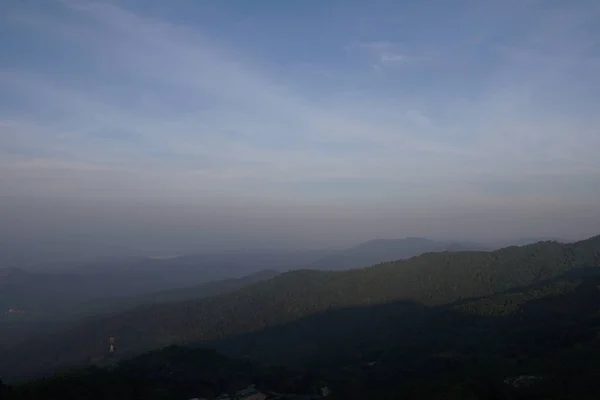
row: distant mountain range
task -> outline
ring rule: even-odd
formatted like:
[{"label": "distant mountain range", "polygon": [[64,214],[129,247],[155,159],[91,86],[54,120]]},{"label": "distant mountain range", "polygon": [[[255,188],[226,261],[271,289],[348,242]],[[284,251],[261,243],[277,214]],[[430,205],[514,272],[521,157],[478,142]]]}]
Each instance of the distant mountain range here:
[{"label": "distant mountain range", "polygon": [[[242,359],[226,358],[211,350],[171,346],[101,368],[93,367],[62,373],[54,377],[10,387],[0,385],[0,397],[10,400],[58,398],[96,400],[142,398],[152,400],[202,398],[215,399],[222,393],[239,393],[240,388],[254,388],[279,400],[318,399],[326,387],[329,400],[380,399],[413,399],[576,400],[597,398],[600,372],[600,343],[597,339],[600,322],[597,306],[600,302],[600,268],[577,268],[575,276],[568,274],[510,291],[435,307],[428,307],[407,301],[331,310],[258,332],[224,341],[220,346],[222,351],[247,355]],[[295,353],[303,353],[311,359],[305,363],[287,366],[269,364],[267,360]]]},{"label": "distant mountain range", "polygon": [[[408,258],[429,252],[485,249],[481,245],[465,243],[441,242],[420,238],[407,238],[391,240],[373,240],[344,250],[251,251],[235,251],[209,254],[189,255],[165,258],[102,258],[97,261],[68,266],[54,271],[27,271],[15,268],[0,269],[0,311],[12,308],[24,309],[30,319],[45,318],[64,313],[77,304],[98,304],[106,299],[118,297],[138,297],[160,291],[181,289],[195,292],[195,288],[189,290],[184,288],[212,281],[240,278],[266,270],[282,272],[297,269],[339,270],[365,267],[382,262]],[[84,306],[77,306],[81,311]]]},{"label": "distant mountain range", "polygon": [[[199,298],[221,291],[228,287],[236,288],[243,283],[254,283],[258,277],[267,278],[273,274],[297,269],[342,270],[366,267],[388,261],[405,259],[432,252],[474,250],[481,251],[491,249],[486,245],[465,242],[437,241],[424,238],[409,237],[402,239],[382,239],[372,240],[347,249],[235,251],[161,258],[130,257],[126,258],[108,257],[77,264],[65,264],[64,269],[57,266],[49,270],[24,270],[16,268],[0,268],[0,346],[12,343],[14,339],[20,339],[24,333],[61,329],[67,321],[101,312],[111,312],[168,299],[179,300]],[[518,242],[525,243],[536,239],[525,239]],[[216,282],[212,285],[202,286],[208,282]],[[19,310],[18,314],[8,312],[12,310]]]},{"label": "distant mountain range", "polygon": [[32,274],[16,269],[6,269],[1,271],[5,277],[0,276],[0,298],[3,311],[0,315],[0,347],[11,345],[38,332],[50,333],[66,329],[83,318],[99,314],[112,313],[144,305],[157,304],[203,298],[233,291],[247,285],[271,278],[279,274],[276,270],[265,270],[240,278],[235,278],[209,282],[196,285],[150,293],[117,297],[105,294],[102,298],[101,290],[110,284],[110,280],[101,282],[88,291],[88,286],[94,277],[77,275],[45,274]]},{"label": "distant mountain range", "polygon": [[[359,322],[352,313],[338,321],[334,330],[328,323],[328,312],[343,316],[343,309],[406,302],[408,308],[401,305],[392,307],[381,322],[398,319],[418,321],[421,310],[512,291],[555,279],[570,273],[600,266],[600,236],[588,240],[567,244],[543,242],[521,247],[510,247],[491,252],[471,251],[427,253],[407,260],[382,263],[369,268],[337,271],[297,270],[242,287],[237,290],[198,300],[143,306],[118,314],[93,318],[66,332],[29,340],[0,354],[0,376],[25,376],[51,371],[64,366],[85,364],[91,361],[103,363],[107,355],[106,342],[108,337],[116,337],[119,344],[119,357],[125,357],[174,343],[193,343],[216,347],[242,355],[257,355],[281,362],[298,361],[314,355],[323,346],[333,349],[339,344],[349,341],[355,344],[363,338],[377,342],[378,334],[389,334],[376,328],[380,322],[368,323],[368,314]],[[387,242],[374,241],[362,248],[387,248]],[[328,340],[323,342],[321,326],[329,326],[332,330]],[[308,321],[297,324],[292,332],[283,327],[295,321]],[[404,239],[419,244],[428,242],[421,239]],[[295,340],[282,340],[288,336]]]},{"label": "distant mountain range", "polygon": [[192,286],[161,291],[137,296],[133,296],[102,298],[81,303],[74,307],[65,311],[65,317],[69,318],[85,316],[125,310],[145,305],[179,302],[204,298],[232,292],[241,288],[262,281],[267,280],[279,275],[279,272],[272,270],[265,270],[239,278],[234,278],[208,282]]}]

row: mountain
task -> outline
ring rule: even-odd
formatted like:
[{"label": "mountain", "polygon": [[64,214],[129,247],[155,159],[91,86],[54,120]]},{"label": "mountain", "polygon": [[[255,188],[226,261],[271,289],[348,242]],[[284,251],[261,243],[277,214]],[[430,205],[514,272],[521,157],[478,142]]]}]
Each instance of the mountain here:
[{"label": "mountain", "polygon": [[571,241],[563,239],[556,237],[524,237],[519,239],[506,242],[502,242],[496,245],[500,247],[513,246],[523,246],[540,242],[548,241],[552,241],[562,243],[567,243]]},{"label": "mountain", "polygon": [[[82,365],[92,362],[105,362],[107,353],[107,337],[117,337],[120,358],[167,345],[181,343],[210,345],[278,327],[312,316],[347,308],[360,308],[404,302],[407,306],[392,307],[388,318],[405,320],[402,315],[412,315],[414,322],[423,308],[439,307],[467,299],[484,297],[554,279],[575,270],[600,266],[600,236],[570,244],[544,242],[522,247],[515,246],[491,252],[478,251],[429,253],[406,260],[384,263],[368,268],[345,271],[326,271],[302,270],[286,273],[269,280],[241,288],[234,292],[198,300],[141,307],[120,314],[91,319],[67,332],[27,341],[0,354],[0,376],[13,377],[35,375],[71,365]],[[289,342],[282,347],[287,350],[279,355],[277,351],[271,352],[271,356],[286,359],[309,357],[315,351]],[[373,332],[369,323],[346,325],[346,339],[362,331]],[[318,330],[318,325],[310,324],[302,332],[310,338]]]},{"label": "mountain", "polygon": [[319,251],[313,255],[298,252],[274,253],[243,253],[177,257],[170,259],[129,258],[125,259],[104,259],[92,263],[80,264],[77,268],[49,271],[30,271],[14,268],[0,269],[0,316],[10,309],[19,309],[24,311],[29,319],[38,320],[62,314],[75,305],[86,302],[117,297],[136,297],[161,291],[172,290],[213,281],[241,278],[274,267],[280,271],[289,269],[293,265],[311,262],[324,253]]},{"label": "mountain", "polygon": [[10,309],[23,310],[29,320],[39,320],[61,314],[79,303],[118,297],[137,297],[161,291],[178,289],[213,281],[240,278],[267,270],[283,271],[309,264],[324,255],[331,254],[328,250],[300,250],[296,251],[246,251],[180,256],[168,258],[149,258],[141,257],[113,258],[105,257],[90,261],[71,264],[67,263],[47,269],[0,268],[0,317]]},{"label": "mountain", "polygon": [[44,399],[48,398],[65,400],[86,398],[87,399],[162,399],[214,398],[224,393],[236,393],[241,389],[254,388],[266,392],[299,393],[307,397],[294,396],[276,397],[282,400],[307,398],[316,399],[322,384],[316,377],[287,368],[266,366],[256,362],[227,358],[213,351],[170,346],[166,348],[139,356],[133,359],[121,362],[108,368],[91,368],[70,372],[54,379],[40,381],[5,389],[6,399]]},{"label": "mountain", "polygon": [[378,239],[365,242],[351,248],[339,251],[334,254],[324,257],[309,265],[311,269],[339,270],[365,267],[384,262],[405,259],[431,252],[452,251],[477,250],[489,250],[489,248],[482,244],[461,242],[443,241],[436,241],[424,238],[409,237],[402,239]]},{"label": "mountain", "polygon": [[[97,314],[112,313],[129,309],[142,305],[174,302],[207,297],[234,291],[244,286],[274,277],[279,273],[270,269],[240,278],[209,282],[202,284],[135,296],[98,298],[90,300],[85,295],[61,290],[62,285],[75,282],[67,280],[67,282],[61,281],[61,285],[44,287],[41,281],[31,281],[30,275],[39,276],[15,269],[4,275],[4,282],[0,281],[0,285],[4,290],[0,295],[4,302],[5,311],[0,316],[0,347],[7,347],[39,332],[49,334],[67,329],[83,318]],[[19,283],[23,279],[28,284],[12,286],[8,283]],[[23,288],[32,289],[35,293],[23,291]],[[79,290],[85,291],[85,286],[77,286]],[[32,282],[41,283],[36,287]],[[82,284],[85,280],[75,283]],[[56,277],[53,273],[49,277]],[[74,278],[70,274],[66,277]],[[49,290],[55,290],[54,294]]]},{"label": "mountain", "polygon": [[[241,338],[233,338],[223,345],[242,345],[256,361],[230,359],[208,350],[176,347],[169,347],[103,368],[92,368],[60,374],[53,378],[18,385],[7,392],[10,399],[62,398],[116,399],[137,397],[147,399],[180,399],[200,396],[214,399],[219,393],[232,392],[252,384],[264,392],[302,393],[315,396],[324,385],[331,389],[330,399],[444,399],[548,400],[597,399],[600,370],[600,343],[597,339],[600,328],[600,316],[596,307],[600,302],[600,268],[587,268],[518,289],[440,306],[428,307],[408,301],[332,310],[304,318]],[[301,352],[312,349],[308,362],[291,368],[265,364],[268,356],[297,346]],[[290,395],[273,398],[296,399],[305,397]]]},{"label": "mountain", "polygon": [[176,302],[205,298],[235,291],[245,286],[262,281],[267,280],[279,275],[279,272],[272,270],[265,270],[240,278],[226,279],[204,283],[197,285],[161,291],[144,295],[113,298],[104,298],[83,303],[78,305],[74,308],[66,311],[66,314],[71,317],[77,315],[92,315],[129,309],[145,305]]},{"label": "mountain", "polygon": [[94,277],[88,278],[75,275],[54,273],[50,274],[32,273],[17,268],[0,269],[0,315],[4,314],[11,309],[23,310],[28,315],[37,315],[47,310],[59,309],[103,290],[103,281]]},{"label": "mountain", "polygon": [[437,241],[424,238],[409,237],[401,239],[378,239],[365,242],[349,248],[339,249],[289,250],[243,250],[181,255],[166,257],[102,257],[91,261],[63,263],[63,268],[45,268],[44,271],[92,274],[132,273],[137,272],[161,274],[161,278],[169,282],[174,281],[174,285],[186,283],[186,279],[218,280],[238,277],[266,269],[284,271],[303,268],[335,270],[366,267],[382,262],[408,258],[429,252],[472,250],[491,250],[490,246],[478,243],[446,241]]},{"label": "mountain", "polygon": [[143,272],[164,273],[167,278],[182,282],[186,277],[201,274],[202,278],[210,280],[225,279],[242,276],[265,269],[283,270],[306,265],[322,257],[332,254],[334,250],[323,249],[293,250],[258,250],[238,250],[154,257],[102,258],[84,263],[72,264],[68,267],[69,272],[87,273],[110,272]]},{"label": "mountain", "polygon": [[66,265],[79,265],[92,259],[103,258],[124,258],[140,254],[135,249],[119,245],[101,244],[98,238],[88,237],[80,234],[61,238],[47,238],[43,240],[19,239],[12,237],[7,231],[3,236],[0,231],[0,264],[7,267],[24,268],[39,271],[61,269]]},{"label": "mountain", "polygon": [[[483,245],[448,242],[439,242],[421,238],[408,238],[388,240],[373,240],[345,250],[288,250],[236,251],[158,258],[129,257],[125,258],[100,258],[95,261],[77,264],[65,264],[64,268],[50,271],[38,270],[27,271],[14,268],[0,269],[0,311],[5,312],[11,309],[24,310],[27,320],[42,320],[65,314],[77,304],[80,311],[83,307],[81,303],[91,305],[90,310],[96,309],[93,305],[108,304],[115,297],[135,297],[142,299],[144,295],[214,281],[239,278],[268,269],[279,271],[307,268],[312,269],[336,270],[365,267],[386,261],[408,258],[428,252],[453,250],[482,249]],[[194,298],[185,295],[181,300]],[[132,302],[137,305],[142,304],[139,300]]]},{"label": "mountain", "polygon": [[[155,296],[183,300],[204,297],[193,287],[186,292],[185,286],[229,279],[236,279],[268,269],[282,271],[305,268],[331,270],[364,267],[385,261],[407,258],[426,252],[452,250],[477,249],[480,245],[464,243],[440,242],[419,238],[407,238],[395,240],[373,240],[348,249],[336,250],[251,250],[220,252],[156,258],[136,257],[106,257],[98,257],[94,261],[66,262],[54,265],[44,264],[44,269],[31,268],[26,270],[13,268],[0,270],[0,346],[9,345],[27,333],[38,331],[52,332],[63,329],[75,317],[88,316],[94,313],[122,310],[147,303],[152,304],[159,300]],[[166,290],[180,293],[171,295],[155,293]],[[216,293],[205,287],[207,293]],[[238,287],[232,280],[232,287]]]}]

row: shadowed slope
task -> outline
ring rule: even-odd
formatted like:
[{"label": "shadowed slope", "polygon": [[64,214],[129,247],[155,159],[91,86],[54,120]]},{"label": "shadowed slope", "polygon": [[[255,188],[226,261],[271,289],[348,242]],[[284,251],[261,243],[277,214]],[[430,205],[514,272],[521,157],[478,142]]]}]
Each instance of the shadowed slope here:
[{"label": "shadowed slope", "polygon": [[103,360],[107,352],[106,343],[107,337],[116,337],[119,343],[119,354],[127,356],[169,344],[219,340],[261,330],[291,322],[303,317],[333,309],[380,304],[403,299],[421,303],[427,306],[438,306],[468,298],[486,296],[557,277],[574,268],[600,266],[600,236],[585,241],[569,244],[546,242],[523,247],[513,247],[491,252],[431,253],[403,261],[382,264],[364,269],[339,272],[323,272],[306,270],[287,273],[270,280],[246,287],[233,293],[195,301],[142,307],[116,316],[93,319],[68,332],[26,343],[2,354],[0,368],[1,373],[29,374],[52,370],[61,366],[82,364]]},{"label": "shadowed slope", "polygon": [[[262,362],[229,360],[209,351],[169,348],[142,356],[103,370],[90,369],[16,387],[15,399],[46,398],[52,395],[62,398],[131,398],[142,394],[145,399],[171,399],[210,396],[254,383],[262,389],[312,394],[325,384],[333,389],[333,399],[396,398],[410,399],[467,398],[508,400],[525,399],[593,399],[598,390],[597,379],[600,373],[600,344],[597,340],[600,322],[597,306],[600,302],[600,274],[588,274],[577,278],[564,277],[511,292],[445,306],[430,308],[411,302],[400,301],[387,304],[331,310],[258,332],[210,344],[239,356],[247,355]],[[536,375],[540,380],[527,387],[515,387],[505,383],[506,378],[522,375]],[[309,361],[290,369],[266,367],[264,361]],[[493,316],[496,309],[508,301],[515,305],[499,316]]]}]

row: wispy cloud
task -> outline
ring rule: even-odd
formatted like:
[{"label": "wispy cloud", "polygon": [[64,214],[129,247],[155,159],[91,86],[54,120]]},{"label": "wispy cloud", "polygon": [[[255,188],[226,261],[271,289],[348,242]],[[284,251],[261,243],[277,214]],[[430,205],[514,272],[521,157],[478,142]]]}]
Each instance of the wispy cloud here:
[{"label": "wispy cloud", "polygon": [[431,61],[437,54],[435,51],[421,51],[418,53],[412,53],[405,49],[401,44],[384,41],[378,41],[376,42],[360,42],[355,46],[366,52],[379,66],[384,65],[402,65],[413,64],[419,62]]},{"label": "wispy cloud", "polygon": [[[55,13],[26,10],[14,11],[19,33],[33,39],[43,37],[68,49],[53,68],[35,64],[0,64],[0,88],[28,106],[0,113],[1,167],[15,190],[36,191],[31,181],[55,172],[62,179],[62,190],[81,191],[80,183],[89,175],[88,187],[104,179],[106,193],[122,194],[133,181],[137,193],[165,191],[191,196],[209,190],[241,194],[254,188],[266,197],[284,195],[314,198],[325,192],[324,186],[355,182],[353,196],[361,195],[361,182],[374,182],[371,195],[401,200],[408,189],[415,204],[438,193],[464,201],[494,203],[501,196],[480,182],[507,186],[516,179],[512,198],[531,199],[522,181],[586,174],[589,182],[600,175],[600,165],[594,149],[600,148],[598,117],[582,108],[561,108],[561,96],[583,102],[586,88],[577,84],[594,78],[573,76],[573,72],[597,65],[597,59],[590,55],[590,33],[579,29],[586,22],[572,16],[569,29],[551,24],[554,13],[522,34],[519,47],[512,40],[479,48],[460,47],[456,42],[422,45],[394,40],[376,42],[352,38],[355,45],[345,61],[319,68],[322,74],[347,73],[361,83],[353,96],[304,85],[275,72],[276,67],[254,57],[251,50],[223,43],[209,33],[178,21],[153,19],[143,13],[108,2],[64,1]],[[361,71],[365,61],[382,67],[412,65],[411,69],[393,68],[378,76]],[[545,192],[566,199],[580,198],[597,199],[590,191]],[[544,37],[561,43],[553,54]],[[586,46],[571,48],[582,37],[589,38]],[[107,178],[113,171],[121,171],[122,176]]]}]

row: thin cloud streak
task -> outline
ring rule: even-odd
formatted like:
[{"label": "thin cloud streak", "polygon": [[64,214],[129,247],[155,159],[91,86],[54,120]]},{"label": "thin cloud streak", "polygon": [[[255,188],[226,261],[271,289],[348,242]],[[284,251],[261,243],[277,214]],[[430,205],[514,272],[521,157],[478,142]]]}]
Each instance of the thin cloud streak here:
[{"label": "thin cloud streak", "polygon": [[[236,48],[212,33],[179,21],[151,18],[142,10],[128,9],[111,2],[63,1],[55,13],[19,9],[9,16],[11,23],[34,38],[44,37],[66,48],[65,69],[29,64],[0,63],[0,90],[10,94],[0,102],[14,107],[0,112],[0,181],[15,196],[142,198],[193,203],[194,199],[254,198],[256,203],[308,205],[306,209],[332,209],[346,201],[352,212],[400,208],[407,210],[480,207],[484,209],[529,210],[539,207],[577,207],[600,202],[600,191],[588,190],[600,177],[600,162],[595,149],[600,148],[600,116],[585,110],[590,95],[582,84],[598,85],[598,81],[576,71],[592,71],[600,65],[592,50],[599,42],[588,28],[594,12],[572,11],[563,20],[558,12],[543,13],[538,22],[520,31],[517,41],[499,21],[490,21],[489,28],[477,21],[466,35],[432,40],[426,26],[413,36],[426,38],[413,44],[396,37],[378,41],[356,36],[340,39],[338,50],[346,44],[348,52],[336,64],[311,62],[322,76],[346,78],[325,88],[303,82],[253,54],[252,48]],[[476,7],[467,14],[493,16]],[[348,81],[357,83],[351,95],[347,89]],[[505,34],[506,40],[500,42],[489,39]],[[378,66],[378,74],[369,70],[371,64]]]}]

